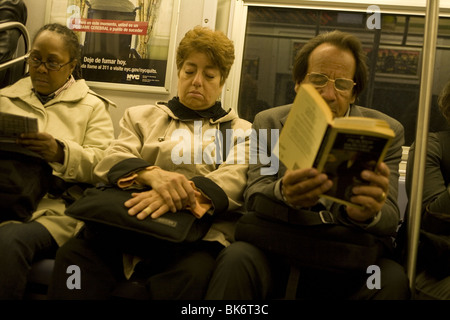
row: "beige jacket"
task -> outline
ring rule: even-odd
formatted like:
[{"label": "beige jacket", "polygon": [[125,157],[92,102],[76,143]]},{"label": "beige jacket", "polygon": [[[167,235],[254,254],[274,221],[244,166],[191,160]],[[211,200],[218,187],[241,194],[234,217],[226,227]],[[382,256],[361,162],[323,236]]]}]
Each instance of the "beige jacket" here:
[{"label": "beige jacket", "polygon": [[[31,117],[38,118],[39,131],[49,133],[61,142],[64,146],[65,159],[64,164],[50,163],[53,169],[53,174],[69,182],[81,182],[94,184],[98,182],[97,178],[93,175],[93,167],[103,158],[104,152],[114,137],[114,130],[108,109],[111,105],[116,106],[112,102],[90,90],[84,80],[79,80],[55,98],[43,105],[33,93],[31,79],[27,77],[0,91],[0,111]],[[64,215],[65,205],[62,199],[52,199],[46,196],[40,203],[32,218],[46,227],[60,246],[76,233],[81,225],[81,222]]]},{"label": "beige jacket", "polygon": [[[199,120],[195,122],[191,120],[184,121],[175,116],[171,110],[163,104],[130,107],[126,110],[120,122],[121,132],[117,140],[113,142],[106,152],[105,158],[98,165],[95,169],[95,173],[106,183],[108,170],[120,161],[131,158],[140,158],[165,170],[177,172],[183,174],[189,179],[196,176],[203,176],[210,179],[222,188],[228,197],[229,203],[228,211],[239,211],[243,206],[243,194],[246,184],[249,159],[249,131],[246,138],[233,137],[234,148],[230,152],[226,162],[221,164],[217,169],[215,163],[210,158],[216,156],[212,148],[214,137],[209,135],[219,128],[220,123],[231,120],[231,125],[233,132],[238,133],[239,128],[242,134],[251,129],[251,124],[247,121],[239,118],[233,110],[229,111],[227,115],[215,121],[208,119]],[[203,240],[218,241],[227,247],[234,239],[234,222],[239,215],[230,214],[217,217],[214,223]],[[181,149],[186,157],[180,157]],[[194,130],[201,134],[194,136]]]}]

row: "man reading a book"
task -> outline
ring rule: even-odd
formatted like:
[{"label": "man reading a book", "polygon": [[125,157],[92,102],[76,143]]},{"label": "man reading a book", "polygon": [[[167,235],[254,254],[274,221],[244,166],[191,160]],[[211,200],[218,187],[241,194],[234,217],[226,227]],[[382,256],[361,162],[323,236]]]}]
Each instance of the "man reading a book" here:
[{"label": "man reading a book", "polygon": [[[338,204],[320,196],[332,188],[333,182],[324,174],[319,172],[314,168],[302,168],[295,170],[288,170],[281,162],[278,172],[272,175],[261,175],[261,168],[270,166],[259,162],[249,166],[248,183],[245,195],[248,211],[256,211],[257,193],[262,193],[266,196],[297,210],[299,215],[306,211],[329,211],[340,224],[352,226],[378,236],[394,236],[399,223],[400,216],[397,201],[399,172],[398,167],[401,159],[404,136],[403,126],[396,120],[378,111],[355,105],[358,95],[363,91],[366,84],[367,74],[366,58],[359,40],[351,34],[337,31],[319,35],[307,42],[297,54],[293,70],[296,92],[301,84],[308,83],[314,86],[328,105],[335,117],[343,117],[354,116],[384,119],[395,132],[395,136],[384,159],[374,171],[362,170],[361,178],[369,183],[353,187],[351,201],[359,206],[355,207]],[[228,299],[252,299],[279,298],[281,292],[277,292],[274,283],[286,287],[289,266],[273,259],[267,254],[248,243],[237,241],[220,255],[215,274],[211,280],[209,297]],[[377,263],[381,271],[381,289],[369,289],[366,284],[367,275],[355,274],[343,276],[321,270],[307,269],[300,273],[298,298],[315,299],[324,298],[343,299],[409,299],[408,281],[403,267],[388,257],[382,257]],[[253,126],[257,133],[262,129],[269,130],[282,129],[292,105],[285,105],[260,112],[254,119]],[[269,137],[266,145],[270,150],[271,142]]]}]

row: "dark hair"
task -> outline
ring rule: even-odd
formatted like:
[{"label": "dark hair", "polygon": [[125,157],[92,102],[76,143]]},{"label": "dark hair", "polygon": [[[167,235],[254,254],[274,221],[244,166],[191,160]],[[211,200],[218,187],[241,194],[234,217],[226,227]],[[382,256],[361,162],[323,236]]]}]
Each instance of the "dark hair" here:
[{"label": "dark hair", "polygon": [[298,83],[302,82],[306,76],[308,67],[308,62],[310,55],[315,48],[324,43],[328,43],[337,47],[343,50],[349,50],[354,56],[356,63],[356,68],[353,80],[356,84],[353,89],[353,92],[356,98],[364,89],[367,82],[368,71],[366,61],[367,60],[366,55],[362,49],[362,45],[359,39],[352,34],[336,30],[334,31],[320,34],[310,40],[300,49],[295,58],[293,70],[293,77],[295,82]]},{"label": "dark hair", "polygon": [[222,32],[212,30],[206,27],[197,26],[188,31],[178,46],[176,60],[177,70],[180,71],[185,61],[190,54],[194,52],[198,52],[205,53],[219,69],[221,74],[221,84],[223,84],[227,78],[235,58],[233,42]]},{"label": "dark hair", "polygon": [[81,50],[78,37],[74,31],[63,25],[56,23],[52,23],[45,25],[39,29],[34,37],[33,42],[34,42],[41,32],[46,31],[50,31],[55,32],[62,35],[64,39],[66,48],[65,48],[69,53],[71,60],[77,60],[77,63],[72,73],[75,79],[82,79],[81,66]]},{"label": "dark hair", "polygon": [[447,121],[448,122],[450,123],[450,81],[447,82],[447,83],[440,93],[438,97],[438,105],[441,112]]}]

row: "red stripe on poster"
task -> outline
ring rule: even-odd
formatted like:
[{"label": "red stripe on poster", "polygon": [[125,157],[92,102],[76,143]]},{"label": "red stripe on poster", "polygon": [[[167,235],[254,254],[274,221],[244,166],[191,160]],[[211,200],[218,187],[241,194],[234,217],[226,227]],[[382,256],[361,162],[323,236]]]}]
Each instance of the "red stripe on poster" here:
[{"label": "red stripe on poster", "polygon": [[134,21],[113,20],[95,19],[84,19],[86,18],[78,19],[73,18],[70,24],[71,29],[75,31],[87,32],[108,33],[120,34],[143,35],[147,35],[148,22]]}]

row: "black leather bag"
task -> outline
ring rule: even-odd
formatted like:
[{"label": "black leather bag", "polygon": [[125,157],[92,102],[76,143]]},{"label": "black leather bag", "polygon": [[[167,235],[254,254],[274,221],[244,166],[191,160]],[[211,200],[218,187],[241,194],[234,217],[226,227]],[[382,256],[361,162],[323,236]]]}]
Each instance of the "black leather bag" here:
[{"label": "black leather bag", "polygon": [[10,220],[27,221],[36,209],[42,197],[46,194],[50,187],[52,179],[52,170],[48,163],[41,157],[37,154],[17,144],[2,142],[0,146],[0,222]]},{"label": "black leather bag", "polygon": [[343,272],[366,271],[369,266],[374,264],[385,253],[391,242],[389,237],[381,238],[366,232],[360,229],[338,224],[330,211],[310,211],[304,210],[300,212],[288,207],[282,203],[273,200],[262,194],[258,194],[255,199],[255,211],[246,213],[237,223],[235,234],[236,240],[246,241],[258,247],[264,251],[286,259],[291,265],[291,272],[286,291],[286,298],[295,300],[299,269],[305,267],[337,272]]},{"label": "black leather bag", "polygon": [[86,226],[92,230],[100,231],[104,234],[108,233],[111,235],[121,235],[121,237],[136,237],[144,241],[146,237],[154,238],[176,243],[187,242],[195,242],[201,239],[209,229],[212,223],[212,216],[206,213],[202,218],[198,219],[189,210],[181,210],[174,213],[168,212],[156,219],[148,218],[141,220],[128,214],[128,208],[123,205],[131,196],[132,192],[142,192],[142,189],[131,189],[123,190],[113,186],[102,186],[100,187],[90,188],[86,189],[82,198],[76,201],[66,209],[66,214],[80,220],[85,222]]},{"label": "black leather bag", "polygon": [[299,265],[340,271],[366,270],[369,265],[374,264],[383,253],[390,240],[389,237],[381,238],[359,229],[337,223],[331,212],[327,211],[316,212],[303,210],[299,212],[286,206],[280,202],[275,202],[263,195],[258,195],[256,211],[245,214],[238,222],[235,235],[236,239],[250,242],[263,249],[289,258],[293,262]]}]

